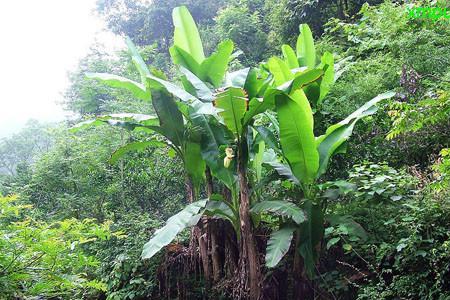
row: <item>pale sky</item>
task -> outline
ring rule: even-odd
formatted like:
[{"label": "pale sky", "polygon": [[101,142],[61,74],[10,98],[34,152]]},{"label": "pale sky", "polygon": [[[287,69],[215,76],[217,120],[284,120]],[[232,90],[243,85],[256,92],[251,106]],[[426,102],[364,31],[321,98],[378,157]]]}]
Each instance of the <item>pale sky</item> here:
[{"label": "pale sky", "polygon": [[88,53],[90,46],[96,39],[105,44],[107,48],[120,47],[122,40],[106,30],[104,23],[92,13],[95,7],[96,0],[5,0],[0,2],[0,138],[18,130],[29,118],[33,118],[44,121],[55,121],[62,120],[66,114],[58,104],[62,99],[62,94],[68,85],[67,72],[75,69],[79,60]]}]

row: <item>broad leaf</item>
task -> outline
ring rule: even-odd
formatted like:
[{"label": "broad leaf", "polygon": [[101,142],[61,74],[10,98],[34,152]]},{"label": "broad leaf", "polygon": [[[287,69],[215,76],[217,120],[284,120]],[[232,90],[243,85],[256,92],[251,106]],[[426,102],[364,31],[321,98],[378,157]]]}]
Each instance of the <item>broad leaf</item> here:
[{"label": "broad leaf", "polygon": [[134,81],[123,77],[111,74],[103,73],[86,73],[86,76],[89,78],[98,80],[112,87],[125,89],[132,93],[136,98],[147,101],[151,101],[151,95],[150,91],[147,91],[144,85],[140,83]]},{"label": "broad leaf", "polygon": [[299,183],[298,179],[296,178],[292,172],[291,168],[287,165],[279,161],[276,154],[275,153],[272,149],[270,149],[264,153],[263,160],[263,164],[265,164],[271,167],[281,176],[285,178],[298,185]]},{"label": "broad leaf", "polygon": [[291,95],[280,95],[276,97],[276,105],[278,118],[280,129],[280,142],[283,153],[289,164],[294,174],[300,182],[308,184],[312,183],[316,177],[319,166],[319,154],[315,143],[315,139],[313,131],[313,115],[308,101],[302,90],[297,90]]},{"label": "broad leaf", "polygon": [[215,52],[201,63],[199,72],[200,72],[199,76],[202,80],[211,83],[215,88],[219,87],[223,80],[228,67],[228,65],[234,46],[232,40],[225,40],[219,44],[216,52]]},{"label": "broad leaf", "polygon": [[194,125],[201,129],[202,135],[201,150],[202,156],[211,171],[212,175],[220,180],[228,189],[233,190],[236,179],[231,168],[225,168],[223,162],[223,157],[221,154],[220,147],[228,145],[229,143],[226,139],[226,134],[224,126],[219,125],[216,120],[211,117],[206,116],[202,114],[197,114],[195,113],[191,115],[191,120]]},{"label": "broad leaf", "polygon": [[151,74],[146,64],[140,55],[138,51],[133,43],[129,37],[126,38],[126,43],[128,48],[131,55],[132,60],[140,74],[142,84],[146,82],[146,77]]},{"label": "broad leaf", "polygon": [[320,156],[320,166],[317,175],[318,177],[326,171],[330,158],[340,150],[342,145],[349,139],[353,131],[355,125],[357,121],[367,116],[374,114],[377,110],[376,104],[381,101],[395,96],[395,92],[386,92],[388,93],[381,94],[371,100],[354,112],[345,119],[338,123],[329,127],[324,135],[318,137],[316,142],[318,151]]},{"label": "broad leaf", "polygon": [[175,101],[172,96],[168,94],[165,90],[161,90],[153,92],[153,105],[159,119],[160,126],[163,130],[165,135],[174,145],[179,146],[183,144],[184,138],[184,124],[183,117]]},{"label": "broad leaf", "polygon": [[216,99],[214,101],[214,106],[220,110],[219,115],[222,117],[227,128],[237,136],[241,135],[242,125],[242,119],[247,109],[247,99],[244,89],[231,87],[216,95]]},{"label": "broad leaf", "polygon": [[[187,69],[181,66],[180,69],[181,73],[183,74],[182,81],[185,88],[190,94],[194,95],[198,98],[204,102],[212,102],[214,98],[212,90],[200,79],[197,76]],[[187,98],[187,95],[183,96],[183,97]]]},{"label": "broad leaf", "polygon": [[202,158],[201,153],[200,142],[195,142],[189,141],[185,144],[184,157],[184,164],[186,171],[192,180],[196,188],[198,188],[204,180],[205,172],[206,167],[205,162]]},{"label": "broad leaf", "polygon": [[295,223],[300,224],[306,221],[306,216],[302,209],[301,209],[292,202],[282,201],[263,201],[254,205],[251,210],[252,213],[271,212],[278,215],[291,218]]},{"label": "broad leaf", "polygon": [[170,47],[169,50],[170,55],[174,64],[183,66],[198,76],[198,75],[200,71],[200,63],[197,62],[189,53],[182,49],[174,45],[174,46]]},{"label": "broad leaf", "polygon": [[274,81],[276,86],[280,86],[285,83],[293,79],[294,79],[294,75],[291,71],[287,64],[284,61],[277,57],[273,57],[269,59],[268,63],[268,67],[270,71],[274,78]]},{"label": "broad leaf", "polygon": [[320,83],[320,94],[319,99],[317,105],[320,105],[321,101],[323,100],[330,90],[333,83],[334,83],[335,79],[334,62],[334,58],[332,54],[328,52],[325,52],[321,59],[321,63],[320,68],[324,69],[324,75]]},{"label": "broad leaf", "polygon": [[282,52],[285,59],[285,61],[289,68],[292,69],[298,68],[299,66],[298,60],[296,54],[292,48],[288,45],[282,45]]},{"label": "broad leaf", "polygon": [[227,203],[222,200],[215,200],[217,201],[209,200],[205,210],[205,214],[209,216],[212,216],[224,219],[229,221],[233,224],[236,224],[237,218],[237,217],[233,211],[233,210]]},{"label": "broad leaf", "polygon": [[181,231],[192,224],[199,216],[200,211],[204,208],[207,203],[207,199],[201,200],[188,205],[182,211],[171,217],[167,221],[165,226],[159,229],[154,233],[152,238],[144,246],[143,251],[141,255],[142,259],[148,259],[152,257],[165,246],[169,244]]},{"label": "broad leaf", "polygon": [[174,34],[174,45],[191,55],[194,60],[199,64],[201,64],[205,57],[204,55],[203,48],[199,33],[196,25],[188,9],[184,6],[174,8],[172,15],[174,26],[175,27]]},{"label": "broad leaf", "polygon": [[305,66],[311,69],[315,67],[316,59],[316,55],[314,43],[311,30],[307,24],[300,24],[300,34],[297,40],[296,50],[299,61],[300,66]]},{"label": "broad leaf", "polygon": [[265,260],[266,267],[270,268],[274,268],[280,261],[288,251],[290,247],[293,235],[295,228],[291,226],[284,226],[278,230],[271,233],[269,241],[267,243],[266,253]]},{"label": "broad leaf", "polygon": [[247,82],[248,74],[249,76],[251,68],[245,68],[229,73],[227,73],[226,78],[226,82],[225,86],[227,87],[244,88]]}]

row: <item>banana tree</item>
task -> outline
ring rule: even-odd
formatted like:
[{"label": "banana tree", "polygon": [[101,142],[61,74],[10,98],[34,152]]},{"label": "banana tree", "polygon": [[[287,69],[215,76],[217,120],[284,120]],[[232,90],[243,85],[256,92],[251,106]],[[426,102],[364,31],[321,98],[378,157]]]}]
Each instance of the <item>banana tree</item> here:
[{"label": "banana tree", "polygon": [[[299,89],[288,90],[282,90],[275,96],[275,109],[279,126],[279,136],[281,148],[281,161],[277,160],[275,155],[267,159],[268,164],[299,186],[302,192],[296,204],[277,203],[278,207],[271,211],[285,216],[284,221],[279,224],[279,230],[273,232],[268,243],[266,258],[266,265],[274,268],[288,250],[295,233],[296,238],[294,264],[294,277],[304,273],[300,265],[300,255],[302,256],[306,274],[313,276],[323,234],[323,209],[318,202],[316,185],[319,179],[326,171],[330,160],[334,155],[344,152],[348,141],[358,120],[375,113],[377,109],[376,104],[395,95],[391,92],[382,94],[369,101],[342,121],[329,127],[324,134],[317,137],[314,134],[314,117],[313,108],[317,108],[329,90],[334,81],[333,56],[329,53],[324,54],[319,65],[315,65],[315,53],[313,40],[309,28],[304,24],[299,27],[301,32],[297,44],[297,54],[288,46],[283,46],[284,61],[276,57],[269,60],[268,67],[278,85],[284,84],[293,78],[299,67],[305,68],[305,73],[315,67],[321,69],[324,73],[320,80]],[[306,214],[306,222],[301,222],[298,214],[293,214],[301,208]],[[260,202],[253,207],[251,211],[258,212],[265,206],[267,202]],[[302,279],[297,277],[297,281]]]}]

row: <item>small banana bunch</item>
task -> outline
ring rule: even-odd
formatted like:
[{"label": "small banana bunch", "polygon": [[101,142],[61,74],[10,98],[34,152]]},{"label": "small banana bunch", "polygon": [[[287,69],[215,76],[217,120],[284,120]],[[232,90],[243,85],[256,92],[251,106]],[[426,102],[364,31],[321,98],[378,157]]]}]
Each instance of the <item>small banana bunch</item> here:
[{"label": "small banana bunch", "polygon": [[228,169],[232,161],[235,156],[232,148],[231,147],[227,147],[225,150],[225,153],[226,155],[224,159],[224,167]]}]

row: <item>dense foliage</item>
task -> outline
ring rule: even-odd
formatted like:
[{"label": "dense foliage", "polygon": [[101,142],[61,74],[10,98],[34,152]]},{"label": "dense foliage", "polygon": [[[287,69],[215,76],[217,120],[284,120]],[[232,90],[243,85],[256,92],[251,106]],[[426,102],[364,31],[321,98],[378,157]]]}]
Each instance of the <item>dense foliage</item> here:
[{"label": "dense foliage", "polygon": [[98,11],[113,32],[126,35],[128,50],[110,54],[97,44],[70,77],[71,85],[65,95],[65,108],[82,116],[80,120],[51,125],[31,121],[23,131],[0,142],[0,200],[0,299],[25,299],[34,296],[46,299],[229,299],[448,299],[450,295],[450,208],[448,204],[450,167],[448,120],[450,87],[450,30],[448,19],[409,19],[407,9],[419,5],[449,5],[438,1],[409,1],[405,4],[392,1],[316,1],[228,0],[154,1],[98,0]]}]

